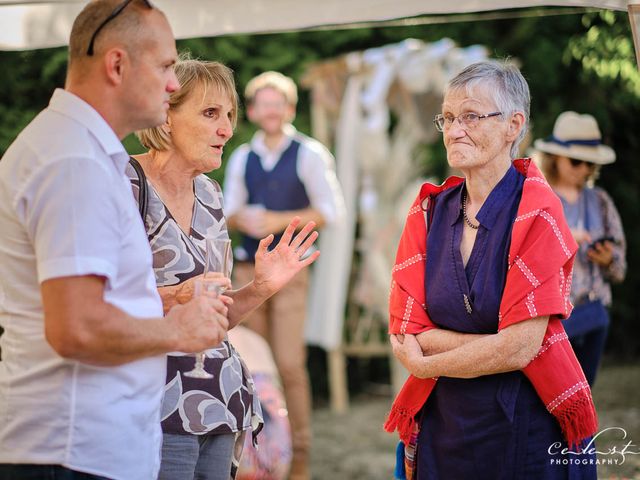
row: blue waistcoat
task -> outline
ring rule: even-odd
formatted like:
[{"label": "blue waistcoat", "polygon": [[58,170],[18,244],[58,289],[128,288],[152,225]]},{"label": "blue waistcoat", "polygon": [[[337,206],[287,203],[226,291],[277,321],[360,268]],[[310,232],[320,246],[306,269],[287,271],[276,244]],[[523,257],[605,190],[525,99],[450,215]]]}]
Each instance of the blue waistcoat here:
[{"label": "blue waistcoat", "polygon": [[[311,204],[304,185],[297,175],[298,154],[301,143],[293,139],[291,143],[282,154],[275,167],[270,171],[264,171],[259,156],[252,150],[248,155],[245,172],[245,182],[248,192],[248,204],[257,204],[262,205],[268,210],[281,211],[305,209]],[[242,239],[242,246],[248,255],[248,260],[253,261],[260,240],[243,234]],[[275,247],[282,236],[282,232],[273,232],[276,236],[270,247]]]}]

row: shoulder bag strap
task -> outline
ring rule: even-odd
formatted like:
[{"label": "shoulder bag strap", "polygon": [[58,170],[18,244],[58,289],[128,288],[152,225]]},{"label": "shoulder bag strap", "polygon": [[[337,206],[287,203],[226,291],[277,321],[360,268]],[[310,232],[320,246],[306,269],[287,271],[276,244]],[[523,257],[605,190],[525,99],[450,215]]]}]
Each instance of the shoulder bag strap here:
[{"label": "shoulder bag strap", "polygon": [[132,157],[131,156],[129,162],[135,171],[137,175],[139,182],[139,190],[138,201],[140,214],[144,224],[146,219],[148,199],[147,196],[147,186],[146,177],[144,172],[141,166],[137,160]]}]

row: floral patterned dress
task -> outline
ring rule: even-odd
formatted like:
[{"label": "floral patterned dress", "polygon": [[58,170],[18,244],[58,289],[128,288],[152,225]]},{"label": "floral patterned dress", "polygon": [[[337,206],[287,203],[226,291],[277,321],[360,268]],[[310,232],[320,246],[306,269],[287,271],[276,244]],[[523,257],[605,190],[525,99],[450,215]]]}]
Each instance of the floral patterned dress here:
[{"label": "floral patterned dress", "polygon": [[[244,363],[229,341],[225,339],[219,346],[206,352],[205,370],[215,376],[207,380],[185,377],[184,373],[194,368],[194,356],[175,352],[168,355],[165,392],[161,411],[163,432],[175,434],[213,435],[237,433],[234,463],[236,467],[242,451],[245,431],[252,429],[254,441],[263,424],[262,413],[251,375]],[[203,273],[205,260],[205,238],[228,238],[226,222],[223,212],[222,192],[219,185],[204,175],[194,178],[195,201],[190,232],[186,233],[180,227],[151,184],[147,181],[147,214],[144,222],[153,255],[153,266],[158,287],[177,285],[193,277]],[[139,178],[129,164],[127,170],[136,200],[139,194]]]}]

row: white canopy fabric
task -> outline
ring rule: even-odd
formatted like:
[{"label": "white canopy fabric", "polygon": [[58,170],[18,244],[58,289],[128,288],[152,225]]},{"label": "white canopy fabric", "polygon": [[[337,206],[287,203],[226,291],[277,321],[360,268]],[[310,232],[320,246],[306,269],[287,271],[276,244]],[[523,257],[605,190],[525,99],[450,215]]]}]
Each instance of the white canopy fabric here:
[{"label": "white canopy fabric", "polygon": [[[167,13],[177,38],[191,38],[243,33],[273,32],[361,22],[372,22],[432,14],[460,13],[540,6],[591,7],[626,11],[629,4],[638,4],[640,0],[577,0],[555,1],[530,0],[526,1],[510,0],[459,0],[451,3],[438,0],[242,0],[235,2],[216,0],[154,0],[155,4]],[[73,20],[87,0],[51,0],[47,1],[27,0],[0,0],[0,50],[34,49],[66,45]]]}]

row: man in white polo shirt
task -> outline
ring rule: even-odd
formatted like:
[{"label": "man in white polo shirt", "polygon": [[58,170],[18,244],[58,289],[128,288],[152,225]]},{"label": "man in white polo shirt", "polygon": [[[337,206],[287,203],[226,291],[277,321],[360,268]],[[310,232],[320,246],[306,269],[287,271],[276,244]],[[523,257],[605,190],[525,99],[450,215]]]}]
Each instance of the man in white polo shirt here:
[{"label": "man in white polo shirt", "polygon": [[132,131],[164,123],[167,114],[169,94],[180,87],[172,68],[177,56],[174,38],[165,16],[145,0],[99,0],[89,3],[75,20],[70,37],[68,74],[65,89],[55,90],[49,106],[19,135],[0,162],[0,324],[5,330],[0,339],[0,479],[153,479],[157,476],[161,437],[159,412],[165,377],[167,351],[196,352],[220,343],[227,330],[226,307],[220,299],[202,296],[173,309],[164,317],[152,270],[152,256],[124,169],[129,159],[120,141]]}]

